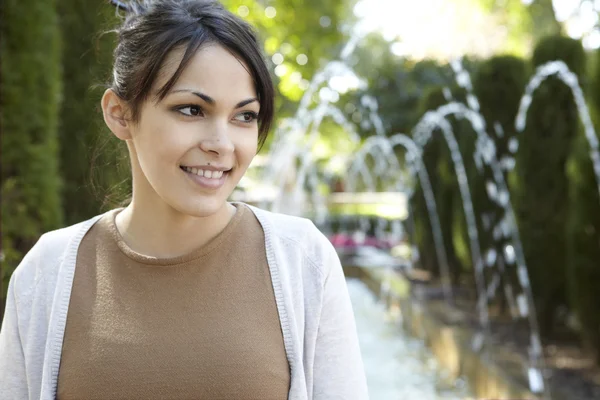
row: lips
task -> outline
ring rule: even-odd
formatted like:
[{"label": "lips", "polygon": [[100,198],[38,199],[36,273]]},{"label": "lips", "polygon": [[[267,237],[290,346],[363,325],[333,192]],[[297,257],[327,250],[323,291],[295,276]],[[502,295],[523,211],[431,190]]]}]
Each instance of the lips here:
[{"label": "lips", "polygon": [[181,166],[180,169],[185,172],[186,176],[202,188],[212,190],[218,189],[223,186],[228,176],[231,169],[226,171],[218,170],[217,171],[211,170],[206,170],[200,169],[193,167],[189,167]]},{"label": "lips", "polygon": [[189,173],[202,177],[210,179],[220,179],[223,175],[225,173],[229,171],[216,170],[202,169],[194,167],[190,167],[182,166],[181,169]]}]

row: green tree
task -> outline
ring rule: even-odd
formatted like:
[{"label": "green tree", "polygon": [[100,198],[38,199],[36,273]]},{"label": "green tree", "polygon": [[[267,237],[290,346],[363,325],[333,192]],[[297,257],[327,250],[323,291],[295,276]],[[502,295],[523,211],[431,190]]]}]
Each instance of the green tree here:
[{"label": "green tree", "polygon": [[568,174],[570,184],[569,189],[570,201],[569,205],[567,237],[568,253],[567,273],[569,286],[569,300],[581,324],[581,335],[584,345],[594,352],[596,360],[600,364],[600,307],[600,296],[598,296],[598,287],[600,280],[600,267],[598,263],[600,259],[600,197],[591,159],[589,153],[589,145],[584,135],[580,134],[577,138],[569,163]]},{"label": "green tree", "polygon": [[357,0],[222,0],[223,4],[231,11],[243,17],[257,27],[264,44],[265,51],[274,68],[276,60],[282,68],[277,69],[275,79],[279,92],[282,96],[277,102],[277,114],[281,117],[294,114],[299,101],[304,93],[304,85],[314,77],[315,73],[324,67],[326,63],[339,57],[343,45],[348,41],[353,19],[352,9]]},{"label": "green tree", "polygon": [[[354,70],[359,77],[365,81],[365,87],[348,93],[340,101],[342,107],[350,120],[355,112],[361,117],[368,115],[368,111],[361,105],[361,99],[365,94],[374,97],[379,104],[378,113],[388,134],[401,133],[409,133],[421,117],[423,100],[431,89],[453,84],[453,78],[450,68],[434,60],[427,60],[415,61],[394,55],[390,50],[390,43],[379,34],[374,33],[365,37],[360,43],[355,53],[350,60]],[[364,137],[374,133],[371,126],[367,126],[367,129],[359,129]]]},{"label": "green tree", "polygon": [[[580,130],[568,162],[569,192],[569,206],[567,238],[568,252],[567,274],[570,303],[580,322],[582,339],[585,347],[594,353],[598,364],[600,364],[600,315],[598,311],[600,307],[600,298],[597,294],[600,280],[600,267],[598,263],[600,256],[600,196],[598,192],[598,184],[595,176],[590,154],[590,147],[584,132]],[[600,98],[598,94],[600,86],[600,65],[597,61],[600,51],[596,51],[596,63],[593,73],[590,93],[591,97],[590,107],[595,125],[598,126],[600,111]]]},{"label": "green tree", "polygon": [[[460,231],[456,236],[456,225],[464,222],[464,214],[462,210],[462,200],[459,193],[455,170],[450,154],[448,145],[441,131],[436,128],[423,152],[423,163],[429,174],[438,212],[449,267],[454,283],[458,280],[465,263],[470,263],[468,248]],[[439,261],[435,256],[435,250],[428,212],[420,186],[412,199],[412,207],[415,213],[414,221],[416,230],[419,234],[417,242],[422,259],[423,266],[432,272],[435,276],[439,276],[440,270]],[[420,114],[424,115],[427,111],[434,110],[448,102],[441,87],[433,88],[428,90],[420,105]],[[466,125],[459,121],[452,121],[453,130],[456,137],[466,136]],[[454,92],[459,101],[463,93],[454,87]],[[460,254],[457,254],[457,248],[462,250],[467,249]]]},{"label": "green tree", "polygon": [[0,83],[0,112],[2,131],[1,183],[2,191],[2,295],[3,299],[8,279],[23,255],[38,239],[43,232],[59,227],[62,223],[62,217],[59,192],[60,182],[58,171],[58,144],[57,137],[58,111],[61,99],[60,46],[56,2],[51,0],[41,2],[36,0],[7,0],[3,4],[0,38],[0,59],[2,73]]},{"label": "green tree", "polygon": [[[542,333],[548,335],[553,332],[557,307],[566,303],[565,263],[567,262],[565,236],[567,225],[568,195],[568,179],[566,173],[566,162],[579,126],[577,109],[570,89],[556,77],[550,77],[536,91],[528,114],[526,128],[519,138],[520,142],[515,172],[516,192],[515,200],[519,227]],[[580,42],[565,37],[548,37],[538,44],[533,55],[533,63],[536,67],[549,61],[562,60],[581,78],[585,69],[585,54]]]},{"label": "green tree", "polygon": [[494,134],[494,139],[500,157],[510,154],[508,150],[508,142],[515,134],[514,122],[527,81],[528,69],[524,60],[518,57],[508,56],[496,56],[480,64],[473,80],[474,92],[478,98],[480,106],[480,111],[488,126],[488,130],[494,132],[494,124],[498,123],[502,127],[503,135]]},{"label": "green tree", "polygon": [[100,99],[110,76],[115,38],[114,33],[102,34],[116,26],[121,21],[116,17],[115,8],[104,2],[95,2],[89,3],[76,0],[62,0],[58,6],[61,17],[60,25],[63,45],[62,60],[63,74],[65,78],[64,99],[60,112],[60,124],[59,135],[61,147],[60,158],[61,174],[64,180],[63,203],[66,224],[78,223],[99,213],[110,188],[128,190],[127,185],[117,185],[127,177],[117,165],[115,158],[123,159],[121,164],[127,165],[127,158],[119,156],[124,151],[124,145],[114,138],[104,124],[100,107]]},{"label": "green tree", "polygon": [[[514,124],[522,96],[527,82],[528,68],[526,63],[523,59],[512,56],[495,56],[482,63],[474,76],[473,86],[480,105],[480,111],[486,122],[488,135],[493,139],[496,147],[496,157],[504,171],[504,178],[507,178],[507,167],[515,154],[509,149],[509,142],[516,139],[516,132]],[[487,222],[480,225],[480,239],[482,251],[486,252],[489,248],[495,250],[499,260],[504,254],[503,248],[508,244],[506,239],[493,239],[493,229],[505,217],[503,208],[489,198],[485,190],[485,182],[496,182],[490,168],[485,168],[482,172],[477,174],[477,187],[474,191],[474,198],[475,208],[480,218],[485,215]],[[513,282],[516,278],[513,273],[509,275],[501,278]],[[500,296],[501,305],[503,312],[507,303],[505,298]],[[512,272],[516,268],[506,268]]]},{"label": "green tree", "polygon": [[553,0],[534,0],[527,7],[528,12],[532,22],[531,26],[534,39],[539,39],[551,35],[557,35],[562,33],[562,26],[557,20],[554,10],[553,4]]}]

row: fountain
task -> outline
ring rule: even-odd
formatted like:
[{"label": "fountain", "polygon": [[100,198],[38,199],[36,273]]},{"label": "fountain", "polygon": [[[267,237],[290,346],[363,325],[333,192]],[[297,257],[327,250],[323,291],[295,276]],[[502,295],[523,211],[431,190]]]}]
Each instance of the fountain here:
[{"label": "fountain", "polygon": [[[507,186],[504,177],[503,171],[510,171],[515,167],[514,154],[518,151],[518,137],[509,138],[508,148],[511,154],[498,162],[494,142],[485,134],[485,130],[476,120],[480,118],[479,111],[479,103],[473,94],[469,76],[457,60],[452,63],[457,83],[467,91],[467,102],[471,112],[465,110],[464,105],[456,105],[454,114],[463,116],[474,113],[466,118],[471,120],[474,129],[478,135],[475,158],[481,173],[482,160],[491,168],[494,182],[486,182],[488,197],[504,211],[502,216],[494,226],[489,225],[490,220],[484,221],[484,225],[493,230],[493,237],[496,241],[495,245],[486,252],[486,264],[490,267],[497,263],[498,266],[487,289],[487,296],[490,300],[495,294],[500,280],[508,271],[506,267],[516,264],[517,279],[522,293],[517,295],[515,301],[512,287],[508,280],[504,280],[505,295],[514,321],[519,318],[527,317],[531,331],[529,355],[533,367],[528,372],[530,386],[534,392],[542,392],[544,388],[542,371],[544,371],[543,354],[526,265]],[[534,93],[547,78],[554,76],[564,83],[571,90],[590,150],[590,157],[592,161],[597,184],[600,192],[600,155],[597,137],[584,96],[576,75],[561,61],[552,61],[538,67],[526,87],[525,93],[522,97],[515,121],[516,133],[521,133],[525,130],[527,113],[532,102]],[[494,129],[499,138],[503,136],[502,127],[495,121]],[[511,243],[501,243],[504,238],[511,238]]]},{"label": "fountain", "polygon": [[[530,362],[532,366],[528,371],[530,389],[535,393],[544,393],[544,383],[543,374],[544,366],[541,342],[527,269],[509,193],[500,164],[497,160],[494,143],[486,133],[483,116],[461,103],[452,102],[426,114],[420,122],[424,126],[415,128],[419,143],[423,145],[430,139],[431,133],[437,126],[441,128],[453,154],[452,159],[456,167],[466,217],[469,225],[468,230],[472,245],[479,249],[479,240],[476,234],[477,228],[467,183],[462,158],[447,117],[453,115],[468,120],[477,135],[475,159],[492,170],[495,182],[488,183],[488,194],[491,200],[497,203],[505,212],[504,217],[494,229],[505,237],[512,237],[512,243],[504,248],[504,259],[510,264],[517,263],[517,276],[523,292],[516,297],[520,317],[528,318],[530,330]],[[487,313],[487,304],[499,285],[501,274],[495,273],[489,286],[486,287],[483,272],[484,265],[477,252],[473,255],[478,293],[477,305],[481,325],[489,336],[489,321]],[[490,269],[498,257],[493,248],[486,253],[486,265]],[[505,281],[505,291],[512,310],[515,308],[512,287]],[[500,273],[505,272],[505,264],[500,260]],[[474,343],[483,344],[480,338],[474,337]]]},{"label": "fountain", "polygon": [[546,79],[551,76],[555,76],[571,89],[578,111],[580,119],[584,126],[585,135],[590,146],[590,155],[593,165],[599,192],[600,192],[600,154],[598,140],[582,90],[578,81],[577,75],[570,70],[564,62],[560,61],[554,61],[542,65],[538,67],[535,74],[527,85],[525,93],[521,100],[518,114],[515,123],[517,132],[522,133],[525,128],[527,112],[532,102],[533,94]]},{"label": "fountain", "polygon": [[[343,51],[341,59],[328,63],[313,79],[305,93],[295,116],[283,122],[276,130],[271,148],[269,168],[265,171],[264,179],[274,184],[277,192],[272,202],[263,206],[276,210],[301,215],[309,213],[318,226],[326,226],[330,217],[325,187],[330,187],[332,172],[323,169],[311,152],[320,135],[324,118],[330,118],[347,133],[356,150],[346,156],[347,183],[349,192],[357,191],[359,181],[368,192],[385,191],[397,192],[402,190],[409,198],[415,194],[408,181],[421,183],[429,215],[437,259],[440,265],[444,298],[450,304],[453,300],[449,269],[436,204],[428,174],[421,159],[423,150],[435,132],[441,132],[448,147],[457,178],[465,216],[477,291],[476,311],[481,331],[471,339],[474,350],[485,351],[490,335],[489,303],[495,299],[498,291],[502,286],[512,320],[526,320],[529,328],[529,365],[526,373],[531,391],[547,398],[544,359],[527,268],[505,174],[515,166],[514,155],[518,148],[518,139],[510,138],[508,146],[509,153],[499,159],[494,141],[488,132],[490,126],[497,137],[505,135],[501,125],[494,121],[486,122],[480,113],[479,101],[474,94],[469,75],[457,60],[451,63],[458,84],[467,91],[465,104],[454,101],[448,89],[445,93],[448,103],[425,114],[413,130],[412,137],[402,134],[388,135],[378,114],[377,100],[365,95],[361,100],[362,106],[369,111],[362,129],[373,129],[374,135],[362,141],[353,125],[335,105],[331,97],[323,96],[314,104],[316,93],[335,76],[356,76],[346,62],[361,38],[353,37]],[[561,62],[552,62],[540,67],[526,88],[515,124],[518,132],[522,132],[526,123],[526,115],[535,91],[548,76],[556,75],[572,89],[589,144],[599,191],[600,187],[600,155],[595,131],[576,76]],[[485,214],[478,217],[475,213],[464,162],[451,123],[451,118],[463,119],[469,122],[476,135],[474,159],[478,172],[492,178],[485,182],[485,192],[490,201],[498,207],[500,215]],[[390,237],[399,238],[403,229],[401,221],[376,220],[374,227],[368,219],[359,218],[358,231],[362,231],[362,237],[356,236],[357,241],[364,240],[364,233],[371,228],[378,238]],[[478,223],[495,239],[489,248],[481,250]],[[395,150],[398,145],[405,149],[404,163],[397,157]],[[508,274],[514,274],[516,287],[506,278]],[[384,281],[381,288],[384,294],[389,285]],[[402,176],[403,167],[409,178]],[[284,201],[288,194],[292,201]]]}]

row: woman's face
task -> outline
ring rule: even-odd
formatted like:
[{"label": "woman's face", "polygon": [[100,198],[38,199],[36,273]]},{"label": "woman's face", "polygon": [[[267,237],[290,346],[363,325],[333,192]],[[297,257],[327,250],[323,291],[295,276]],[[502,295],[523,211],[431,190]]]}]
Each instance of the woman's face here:
[{"label": "woman's face", "polygon": [[257,118],[260,108],[252,78],[242,62],[221,46],[212,44],[202,48],[197,52],[167,96],[158,103],[152,98],[156,92],[174,73],[184,52],[175,50],[168,57],[153,89],[152,95],[141,107],[139,121],[131,128],[131,138],[128,143],[132,159],[134,182],[134,202],[143,196],[144,202],[163,203],[184,214],[200,217],[206,217],[224,209],[228,198],[244,174],[257,151],[258,135]]}]

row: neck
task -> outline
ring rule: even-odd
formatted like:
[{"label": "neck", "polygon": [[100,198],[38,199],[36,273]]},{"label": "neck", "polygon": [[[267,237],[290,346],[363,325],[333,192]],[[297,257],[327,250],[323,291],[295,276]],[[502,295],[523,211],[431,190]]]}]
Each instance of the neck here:
[{"label": "neck", "polygon": [[228,203],[224,203],[223,207],[213,214],[205,217],[197,217],[183,214],[165,204],[155,207],[137,203],[134,198],[128,206],[116,216],[116,226],[127,245],[136,252],[148,256],[160,258],[169,258],[184,255],[206,244],[224,230],[236,211],[235,207]]}]

